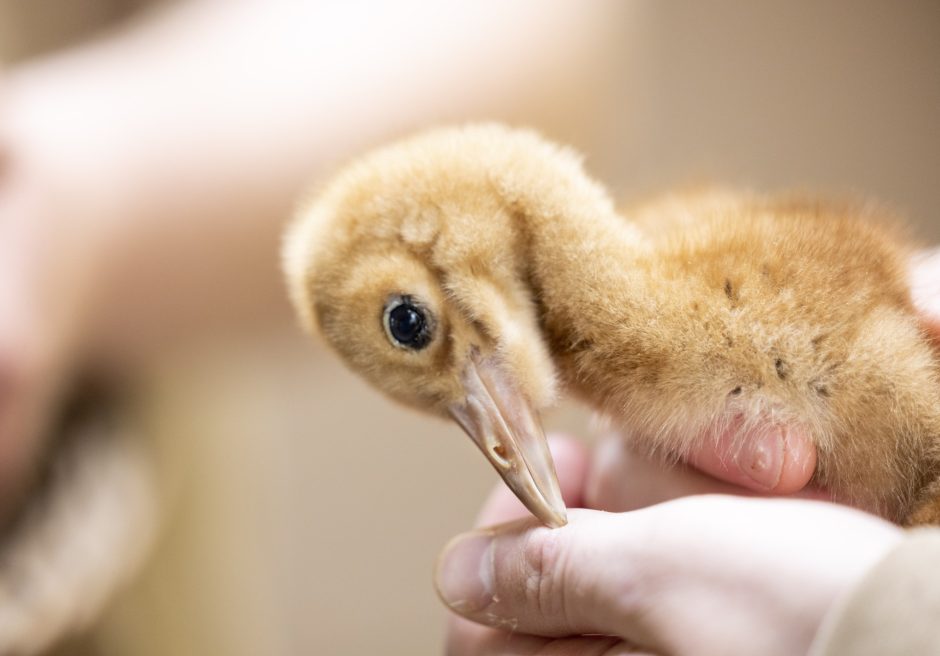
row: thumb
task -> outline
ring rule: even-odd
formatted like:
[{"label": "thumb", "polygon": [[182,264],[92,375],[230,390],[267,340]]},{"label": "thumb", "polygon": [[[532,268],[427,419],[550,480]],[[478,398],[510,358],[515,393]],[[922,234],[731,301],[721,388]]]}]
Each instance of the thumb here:
[{"label": "thumb", "polygon": [[640,513],[616,515],[588,510],[570,510],[568,526],[554,529],[538,526],[527,520],[467,533],[457,537],[446,547],[439,560],[435,580],[438,594],[451,609],[469,619],[498,628],[550,637],[589,634],[622,635],[625,618],[630,618],[630,582],[637,578],[629,575],[630,564],[641,560],[631,557],[634,546],[643,544]]},{"label": "thumb", "polygon": [[451,609],[472,621],[520,633],[554,637],[581,635],[615,636],[657,652],[675,654],[782,654],[805,653],[826,612],[903,538],[899,528],[883,520],[838,505],[807,501],[707,495],[690,497],[627,513],[572,510],[567,526],[554,530],[523,521],[459,536],[447,547],[439,562],[436,581],[439,595]]}]

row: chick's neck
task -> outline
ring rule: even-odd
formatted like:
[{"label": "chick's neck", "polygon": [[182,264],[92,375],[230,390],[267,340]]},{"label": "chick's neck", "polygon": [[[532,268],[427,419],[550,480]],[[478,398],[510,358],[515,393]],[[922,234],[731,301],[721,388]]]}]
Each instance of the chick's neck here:
[{"label": "chick's neck", "polygon": [[512,210],[527,283],[539,313],[539,323],[556,358],[613,328],[620,332],[642,321],[658,303],[648,297],[656,288],[649,284],[649,259],[651,247],[638,228],[617,214],[610,198],[602,187],[585,175],[576,161],[545,159],[530,166],[513,168],[498,181],[504,204]]}]

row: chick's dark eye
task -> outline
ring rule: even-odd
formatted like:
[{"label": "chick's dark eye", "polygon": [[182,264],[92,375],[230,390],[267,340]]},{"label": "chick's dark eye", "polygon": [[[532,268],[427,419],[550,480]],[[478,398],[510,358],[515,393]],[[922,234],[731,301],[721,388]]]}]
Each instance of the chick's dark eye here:
[{"label": "chick's dark eye", "polygon": [[419,350],[425,347],[431,340],[431,334],[428,316],[426,310],[406,297],[390,303],[386,311],[386,329],[393,342],[400,346],[415,350]]}]

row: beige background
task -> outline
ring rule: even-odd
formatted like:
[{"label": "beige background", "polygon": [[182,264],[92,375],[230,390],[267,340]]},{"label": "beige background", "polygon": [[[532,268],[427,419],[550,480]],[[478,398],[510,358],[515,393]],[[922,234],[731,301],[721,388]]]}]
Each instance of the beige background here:
[{"label": "beige background", "polygon": [[[174,474],[173,512],[156,558],[141,581],[115,608],[94,639],[103,652],[127,654],[427,654],[440,652],[445,615],[429,583],[435,554],[449,537],[470,526],[479,504],[496,477],[457,428],[395,408],[345,371],[334,358],[284,325],[176,354],[146,381],[148,420],[156,440],[172,444],[179,468]],[[579,95],[556,94],[557,105],[533,114],[530,122],[584,149],[592,169],[624,197],[687,182],[710,180],[771,190],[799,188],[876,196],[905,212],[926,241],[940,241],[940,9],[937,2],[635,2],[609,14],[616,23],[598,32],[592,67],[573,83]],[[586,415],[566,408],[550,416],[548,424],[578,430]]]}]

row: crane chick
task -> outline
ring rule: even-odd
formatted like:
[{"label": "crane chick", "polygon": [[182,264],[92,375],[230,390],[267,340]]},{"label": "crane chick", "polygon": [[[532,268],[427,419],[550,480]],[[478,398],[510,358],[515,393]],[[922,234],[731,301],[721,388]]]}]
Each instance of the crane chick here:
[{"label": "crane chick", "polygon": [[819,454],[813,479],[843,501],[863,505],[899,521],[922,523],[940,520],[938,373],[931,348],[917,321],[906,280],[909,249],[895,227],[870,208],[712,191],[672,195],[622,217],[603,188],[585,173],[577,156],[528,131],[481,125],[428,132],[369,154],[347,167],[299,212],[285,239],[283,258],[291,298],[306,328],[317,329],[352,369],[399,402],[457,420],[527,507],[547,525],[563,525],[566,513],[537,414],[565,389],[607,415],[649,450],[680,458],[698,442],[732,430],[741,443],[763,430],[798,430],[810,436]]}]

